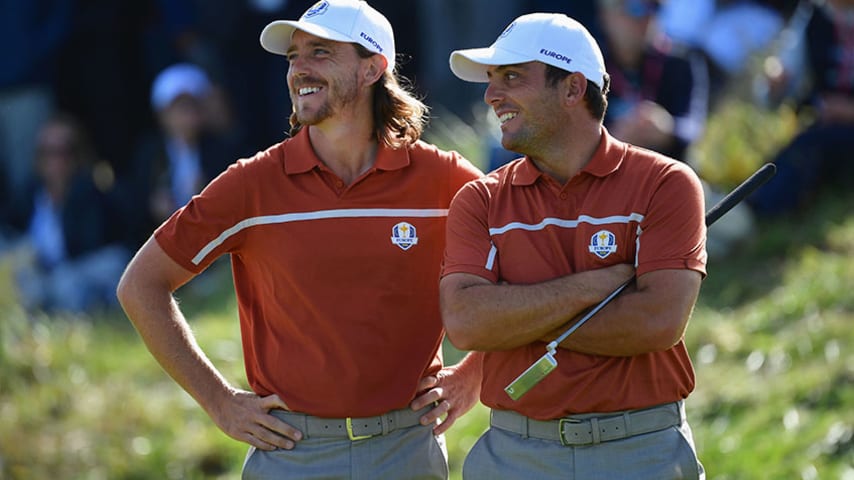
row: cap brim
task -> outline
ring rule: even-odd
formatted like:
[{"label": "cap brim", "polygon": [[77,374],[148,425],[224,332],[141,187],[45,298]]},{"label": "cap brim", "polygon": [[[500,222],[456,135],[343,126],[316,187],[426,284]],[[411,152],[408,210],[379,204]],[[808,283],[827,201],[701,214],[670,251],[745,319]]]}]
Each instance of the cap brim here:
[{"label": "cap brim", "polygon": [[450,67],[453,73],[459,78],[465,81],[481,83],[488,82],[487,70],[489,66],[506,65],[510,65],[528,62],[532,60],[528,57],[505,50],[492,47],[452,51],[450,58]]},{"label": "cap brim", "polygon": [[297,21],[279,20],[270,23],[263,29],[260,38],[260,42],[263,48],[272,53],[282,55],[286,55],[291,43],[292,36],[295,30],[300,30],[324,39],[345,42],[352,42],[347,36],[333,30],[307,22]]}]

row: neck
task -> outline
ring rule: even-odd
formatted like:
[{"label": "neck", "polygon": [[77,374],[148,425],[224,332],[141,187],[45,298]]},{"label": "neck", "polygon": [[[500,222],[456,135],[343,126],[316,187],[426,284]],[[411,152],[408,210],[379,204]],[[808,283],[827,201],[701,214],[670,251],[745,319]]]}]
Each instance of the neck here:
[{"label": "neck", "polygon": [[320,160],[348,186],[374,166],[378,145],[371,122],[343,121],[332,125],[327,124],[309,126],[309,136],[313,149]]},{"label": "neck", "polygon": [[600,123],[595,122],[586,122],[582,125],[574,125],[566,130],[573,133],[565,136],[563,142],[555,142],[550,150],[542,152],[538,155],[529,155],[529,157],[541,171],[557,180],[560,184],[564,184],[584,168],[591,160],[600,142],[603,131]]}]

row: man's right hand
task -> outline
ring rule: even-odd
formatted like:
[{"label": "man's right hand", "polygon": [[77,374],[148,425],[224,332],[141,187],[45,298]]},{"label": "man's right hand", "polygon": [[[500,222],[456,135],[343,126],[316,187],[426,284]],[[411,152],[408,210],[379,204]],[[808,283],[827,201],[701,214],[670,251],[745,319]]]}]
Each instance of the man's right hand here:
[{"label": "man's right hand", "polygon": [[280,448],[288,450],[293,449],[298,441],[302,439],[302,432],[269,413],[273,409],[289,410],[288,406],[276,395],[261,397],[252,392],[235,389],[218,407],[215,411],[209,413],[213,420],[223,432],[235,439],[249,444],[259,449],[270,451]]}]

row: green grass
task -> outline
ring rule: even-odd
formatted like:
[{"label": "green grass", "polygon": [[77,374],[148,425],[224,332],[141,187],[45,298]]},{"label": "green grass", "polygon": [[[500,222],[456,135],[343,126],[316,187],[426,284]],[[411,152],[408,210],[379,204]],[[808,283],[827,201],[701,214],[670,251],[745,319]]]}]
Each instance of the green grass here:
[{"label": "green grass", "polygon": [[[697,371],[697,388],[686,404],[699,452],[710,479],[854,479],[854,328],[854,217],[849,213],[854,195],[839,190],[822,196],[811,210],[786,219],[759,223],[756,234],[723,258],[713,258],[686,339]],[[28,316],[11,299],[7,273],[0,262],[0,399],[0,479],[117,479],[238,478],[246,447],[222,434],[198,406],[158,368],[127,321],[116,313],[83,318]],[[230,380],[245,387],[234,298],[228,287],[228,269],[218,268],[197,285],[178,291],[201,345]],[[479,405],[447,434],[453,479],[459,479],[463,457],[487,424],[486,410]],[[446,346],[446,359],[454,362],[461,353]]]}]

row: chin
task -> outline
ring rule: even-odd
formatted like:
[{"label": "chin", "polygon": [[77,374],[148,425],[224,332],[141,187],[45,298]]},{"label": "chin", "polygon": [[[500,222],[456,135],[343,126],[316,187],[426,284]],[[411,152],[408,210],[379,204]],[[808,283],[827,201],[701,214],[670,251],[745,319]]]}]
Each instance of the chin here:
[{"label": "chin", "polygon": [[508,138],[506,135],[502,137],[501,143],[503,148],[510,151],[517,151],[514,149],[518,147],[518,146],[516,142],[514,142],[512,138]]}]

